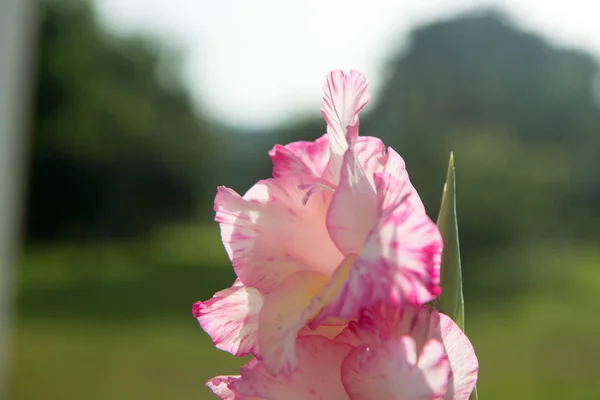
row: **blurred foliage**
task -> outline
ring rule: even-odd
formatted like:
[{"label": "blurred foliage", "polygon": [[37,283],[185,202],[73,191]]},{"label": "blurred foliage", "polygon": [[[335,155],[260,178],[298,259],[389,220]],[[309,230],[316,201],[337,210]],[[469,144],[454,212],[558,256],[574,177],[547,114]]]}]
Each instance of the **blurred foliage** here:
[{"label": "blurred foliage", "polygon": [[[454,150],[457,172],[457,205],[467,293],[489,272],[473,262],[478,254],[488,252],[490,247],[507,246],[517,243],[557,239],[586,239],[600,237],[600,157],[600,113],[593,84],[598,75],[598,64],[592,56],[577,50],[556,47],[537,36],[522,31],[500,12],[484,11],[471,13],[418,28],[411,35],[408,46],[387,64],[388,80],[375,102],[367,107],[366,114],[361,120],[361,134],[380,137],[404,157],[412,181],[433,220],[437,215],[444,182],[446,163],[450,152]],[[263,134],[259,139],[256,134],[237,135],[237,144],[248,158],[238,158],[239,162],[254,167],[248,174],[236,177],[236,183],[245,190],[256,180],[264,177],[270,166],[268,157],[256,158],[267,149],[262,144],[314,138],[323,133],[326,125],[319,119],[307,119]],[[262,160],[265,168],[255,166]],[[526,270],[513,271],[525,274]]]},{"label": "blurred foliage", "polygon": [[[212,198],[218,183],[244,193],[255,181],[271,176],[271,164],[267,152],[275,143],[315,139],[326,131],[322,118],[299,118],[273,130],[258,132],[233,128],[209,120],[197,112],[176,73],[179,67],[170,50],[147,38],[110,35],[99,25],[93,8],[87,0],[43,0],[41,17],[37,90],[33,128],[26,246],[22,255],[10,399],[134,399],[211,398],[202,384],[213,375],[233,373],[241,361],[216,350],[191,317],[191,304],[231,284],[234,276],[221,244],[216,224],[204,225],[197,222],[212,217]],[[455,151],[457,201],[468,330],[481,362],[479,387],[481,399],[533,399],[600,398],[593,362],[600,354],[591,344],[600,333],[600,325],[590,316],[596,311],[594,297],[600,288],[598,241],[600,230],[600,112],[592,84],[598,73],[597,61],[581,51],[555,47],[537,36],[523,31],[498,12],[480,12],[426,25],[414,31],[408,44],[387,65],[388,82],[361,119],[361,135],[379,136],[405,158],[409,174],[433,219],[438,213],[449,152]]]},{"label": "blurred foliage", "polygon": [[[361,124],[361,134],[381,137],[404,156],[412,179],[432,217],[437,215],[448,153],[456,152],[459,219],[464,250],[476,252],[490,245],[508,244],[522,240],[599,234],[600,162],[595,155],[600,149],[600,110],[594,99],[593,82],[598,72],[595,59],[579,51],[553,47],[537,36],[520,31],[499,13],[486,11],[432,24],[414,30],[408,46],[388,63],[388,80],[377,102],[369,106]],[[156,74],[161,64],[161,51],[147,39],[110,36],[101,30],[87,2],[46,2],[42,28],[36,127],[33,133],[33,152],[28,231],[31,238],[118,236],[144,233],[157,223],[177,219],[190,219],[196,212],[208,218],[215,184],[224,184],[244,193],[255,181],[269,177],[271,166],[267,151],[276,143],[314,139],[326,131],[322,119],[301,118],[267,132],[245,131],[211,123],[194,114],[189,97],[179,84],[162,85]]]},{"label": "blurred foliage", "polygon": [[[375,103],[369,105],[361,122],[361,134],[380,137],[404,157],[411,177],[432,217],[437,215],[448,155],[453,150],[456,156],[459,216],[466,249],[471,249],[535,238],[586,236],[598,233],[600,179],[597,154],[599,149],[600,110],[594,98],[593,83],[599,71],[596,60],[581,51],[554,47],[537,36],[521,31],[497,11],[470,14],[421,27],[413,32],[406,49],[388,63],[388,80]],[[244,190],[269,170],[269,160],[264,154],[268,144],[315,138],[324,132],[326,125],[319,119],[307,119],[258,135],[250,133],[236,136],[238,149],[244,149],[240,163],[253,166],[253,170],[236,181]],[[261,159],[265,168],[254,167]]]},{"label": "blurred foliage", "polygon": [[[245,360],[217,350],[190,314],[193,301],[208,298],[217,290],[230,285],[233,277],[227,258],[219,244],[218,227],[173,226],[158,230],[145,239],[132,242],[100,242],[82,247],[69,244],[30,247],[22,262],[22,293],[11,361],[12,369],[9,398],[14,400],[117,399],[129,400],[214,399],[203,383],[215,375],[234,374]],[[488,267],[489,274],[481,280],[467,303],[467,329],[481,364],[479,387],[480,398],[491,400],[519,399],[532,400],[596,399],[600,397],[595,361],[600,355],[600,347],[593,344],[600,331],[600,322],[592,317],[597,310],[595,299],[600,288],[600,252],[596,246],[549,243],[541,245],[522,245],[497,249],[477,258],[477,265]],[[497,281],[510,281],[513,292],[498,291]],[[493,303],[472,302],[482,294],[495,298]],[[527,275],[509,272],[526,268]]]},{"label": "blurred foliage", "polygon": [[108,320],[123,321],[134,319],[174,318],[179,320],[191,318],[191,306],[197,300],[211,297],[216,289],[230,286],[235,277],[221,244],[218,226],[198,226],[164,227],[155,231],[145,239],[109,241],[100,241],[85,244],[75,243],[30,246],[22,259],[21,300],[18,305],[19,316],[30,318],[51,315],[55,317],[74,318],[81,320]]},{"label": "blurred foliage", "polygon": [[38,75],[38,92],[32,141],[33,146],[28,215],[28,234],[31,239],[65,237],[81,239],[103,236],[129,236],[143,233],[160,221],[190,218],[205,198],[202,171],[210,165],[209,159],[214,143],[210,125],[196,114],[188,94],[177,84],[166,85],[158,82],[157,75],[161,59],[155,44],[141,37],[115,37],[104,32],[98,24],[92,7],[85,1],[48,1],[42,2]]},{"label": "blurred foliage", "polygon": [[[451,149],[455,152],[458,177],[459,214],[465,249],[475,249],[482,245],[510,242],[536,237],[585,235],[595,231],[600,207],[588,194],[600,186],[600,177],[597,173],[595,151],[600,143],[597,132],[600,128],[600,110],[593,97],[592,84],[599,68],[591,56],[577,51],[553,47],[538,37],[518,30],[499,13],[486,13],[467,16],[426,26],[414,32],[407,50],[388,65],[390,79],[365,125],[367,132],[376,132],[405,157],[413,181],[431,214],[436,212],[446,158]],[[588,223],[582,223],[584,214]]]}]

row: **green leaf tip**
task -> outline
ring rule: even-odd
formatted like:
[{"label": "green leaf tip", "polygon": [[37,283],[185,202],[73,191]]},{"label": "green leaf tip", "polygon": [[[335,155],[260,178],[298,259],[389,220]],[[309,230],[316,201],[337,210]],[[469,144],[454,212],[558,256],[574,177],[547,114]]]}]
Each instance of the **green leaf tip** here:
[{"label": "green leaf tip", "polygon": [[[440,311],[452,318],[464,333],[464,302],[462,282],[462,273],[456,206],[456,192],[454,159],[453,152],[451,152],[448,167],[437,224],[439,230],[442,236],[444,247],[442,255],[441,268],[441,283],[442,293],[433,303]],[[469,399],[470,400],[479,400],[476,386]]]},{"label": "green leaf tip", "polygon": [[478,400],[478,396],[477,387],[475,387],[469,398],[469,400]]},{"label": "green leaf tip", "polygon": [[464,302],[462,284],[462,277],[458,231],[456,207],[455,178],[454,157],[451,151],[448,167],[437,224],[443,240],[444,246],[442,257],[441,266],[440,277],[442,292],[437,301],[441,309],[456,322],[459,327],[464,331]]}]

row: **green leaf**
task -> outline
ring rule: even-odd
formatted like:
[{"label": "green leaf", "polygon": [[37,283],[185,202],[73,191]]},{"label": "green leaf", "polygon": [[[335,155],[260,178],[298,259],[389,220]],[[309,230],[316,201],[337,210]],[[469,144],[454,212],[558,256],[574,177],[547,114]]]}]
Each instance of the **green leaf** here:
[{"label": "green leaf", "polygon": [[[452,318],[460,328],[464,331],[464,301],[462,283],[462,273],[456,207],[456,201],[455,172],[453,156],[451,152],[447,173],[437,225],[442,235],[444,246],[441,265],[441,284],[442,292],[440,296],[434,301],[434,305],[442,312]],[[479,400],[476,386],[470,397],[470,400]]]},{"label": "green leaf", "polygon": [[456,207],[455,182],[455,171],[454,167],[453,154],[451,153],[442,199],[437,225],[441,233],[444,245],[441,264],[441,283],[442,293],[437,299],[437,303],[443,312],[454,320],[460,328],[464,331],[464,302],[462,286],[462,278]]}]

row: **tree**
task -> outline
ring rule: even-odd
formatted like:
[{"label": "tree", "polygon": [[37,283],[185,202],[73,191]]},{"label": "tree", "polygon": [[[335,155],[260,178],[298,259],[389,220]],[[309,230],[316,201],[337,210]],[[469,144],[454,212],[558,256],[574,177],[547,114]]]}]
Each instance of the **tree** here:
[{"label": "tree", "polygon": [[160,49],[156,44],[142,37],[118,37],[106,33],[99,24],[94,11],[88,2],[44,1],[42,5],[37,99],[35,104],[28,214],[28,238],[33,239],[42,238],[108,236],[141,234],[157,223],[172,219],[189,218],[209,195],[203,191],[204,171],[209,168],[214,141],[210,124],[195,112],[188,94],[177,84],[166,85],[159,82],[157,71],[162,62]]},{"label": "tree", "polygon": [[[599,185],[598,162],[591,149],[598,149],[597,133],[600,128],[600,112],[592,96],[591,87],[598,70],[597,62],[589,55],[577,50],[554,47],[538,36],[520,30],[501,14],[493,10],[467,14],[421,27],[413,32],[408,48],[390,61],[388,68],[390,77],[376,106],[365,122],[366,131],[378,132],[405,157],[412,179],[423,198],[430,215],[436,216],[448,154],[454,150],[457,164],[458,205],[465,248],[516,241],[520,239],[560,234],[565,236],[582,233],[581,210],[589,216],[592,209],[598,210],[585,190]],[[587,224],[596,226],[597,219],[590,219]]]}]

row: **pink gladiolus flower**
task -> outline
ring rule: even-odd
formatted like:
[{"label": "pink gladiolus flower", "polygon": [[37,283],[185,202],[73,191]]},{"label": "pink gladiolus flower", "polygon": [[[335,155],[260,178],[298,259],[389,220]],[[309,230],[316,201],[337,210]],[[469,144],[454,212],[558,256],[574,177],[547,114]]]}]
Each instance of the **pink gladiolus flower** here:
[{"label": "pink gladiolus flower", "polygon": [[321,110],[327,123],[327,133],[314,142],[298,142],[276,147],[270,152],[274,165],[273,178],[258,182],[243,197],[226,187],[219,187],[215,201],[216,221],[220,223],[222,239],[238,278],[233,287],[217,293],[213,299],[194,304],[194,315],[219,348],[237,356],[255,354],[270,374],[292,374],[298,363],[296,338],[306,335],[335,336],[364,309],[379,303],[400,307],[419,305],[429,302],[439,294],[439,268],[443,241],[436,226],[427,216],[419,197],[410,182],[402,158],[376,138],[358,136],[358,115],[369,100],[366,78],[356,70],[346,74],[335,70],[328,76]]},{"label": "pink gladiolus flower", "polygon": [[364,311],[357,322],[352,321],[344,331],[336,338],[336,342],[347,343],[355,346],[366,345],[376,345],[387,342],[397,340],[407,335],[415,340],[416,348],[421,349],[428,340],[437,340],[443,342],[450,366],[447,390],[443,400],[468,400],[475,387],[478,371],[478,362],[472,345],[466,336],[451,318],[434,310],[429,310],[427,306],[417,307],[409,307],[396,310],[381,304]]},{"label": "pink gladiolus flower", "polygon": [[208,381],[207,385],[219,399],[256,400],[310,400],[314,399],[359,400],[383,399],[398,400],[467,400],[475,385],[478,366],[471,344],[458,327],[447,317],[425,308],[408,308],[399,313],[384,307],[376,307],[362,315],[358,323],[353,323],[334,340],[315,335],[300,337],[295,344],[298,357],[298,368],[289,376],[271,374],[263,361],[254,359],[241,369],[241,375],[216,377]]}]

